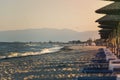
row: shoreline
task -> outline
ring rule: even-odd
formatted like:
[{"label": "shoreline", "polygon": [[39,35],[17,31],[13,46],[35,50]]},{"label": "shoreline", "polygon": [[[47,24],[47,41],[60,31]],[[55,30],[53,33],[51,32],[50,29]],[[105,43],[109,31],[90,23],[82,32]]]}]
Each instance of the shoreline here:
[{"label": "shoreline", "polygon": [[[69,47],[65,49],[67,50],[62,50],[57,52],[44,54],[31,56],[22,57],[18,58],[14,58],[8,59],[0,60],[1,69],[0,73],[3,73],[0,75],[3,75],[2,79],[13,80],[30,80],[34,79],[38,78],[43,79],[47,79],[49,76],[51,80],[53,80],[53,78],[57,78],[62,80],[64,78],[69,79],[67,78],[71,78],[70,80],[76,76],[79,76],[80,74],[80,69],[82,69],[86,63],[89,63],[90,59],[96,54],[99,48],[101,48],[101,45],[100,47],[98,46],[67,46]],[[61,74],[61,78],[60,76]],[[32,75],[32,79],[31,78]],[[70,49],[72,50],[69,50]],[[9,78],[11,79],[8,79]]]},{"label": "shoreline", "polygon": [[[70,52],[75,53],[83,53],[84,52],[83,56],[84,55],[85,57],[85,53],[88,54],[89,50],[94,50],[94,49],[98,50],[100,48],[104,46],[82,46],[76,45],[72,45],[70,46],[65,46],[58,51],[55,52],[45,53],[34,55],[20,56],[15,57],[11,57],[1,58],[0,61],[3,60],[13,59],[24,58],[31,57],[40,56],[47,55],[52,54],[50,55],[55,54],[60,54],[58,53],[62,54],[60,53],[66,53]],[[85,51],[85,49],[86,49],[86,50]]]}]

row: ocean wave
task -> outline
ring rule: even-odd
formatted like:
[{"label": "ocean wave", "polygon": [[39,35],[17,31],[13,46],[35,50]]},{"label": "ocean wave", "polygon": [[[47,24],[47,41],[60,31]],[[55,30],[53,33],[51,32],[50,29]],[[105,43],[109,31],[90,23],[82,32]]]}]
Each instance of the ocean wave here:
[{"label": "ocean wave", "polygon": [[59,51],[59,50],[64,47],[60,46],[54,46],[51,48],[45,48],[41,50],[38,52],[26,52],[22,53],[14,52],[7,54],[9,55],[4,56],[0,56],[0,59],[8,58],[19,57],[30,56],[35,55],[39,55],[47,53],[51,53]]}]

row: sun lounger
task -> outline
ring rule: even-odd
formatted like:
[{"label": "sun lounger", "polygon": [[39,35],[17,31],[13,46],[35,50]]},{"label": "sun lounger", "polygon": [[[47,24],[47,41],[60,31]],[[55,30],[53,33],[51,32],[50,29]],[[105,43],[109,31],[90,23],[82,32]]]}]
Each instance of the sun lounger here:
[{"label": "sun lounger", "polygon": [[78,77],[78,79],[76,80],[116,80],[116,76],[110,76],[104,77],[106,76],[101,77],[97,77],[95,76],[93,77]]}]

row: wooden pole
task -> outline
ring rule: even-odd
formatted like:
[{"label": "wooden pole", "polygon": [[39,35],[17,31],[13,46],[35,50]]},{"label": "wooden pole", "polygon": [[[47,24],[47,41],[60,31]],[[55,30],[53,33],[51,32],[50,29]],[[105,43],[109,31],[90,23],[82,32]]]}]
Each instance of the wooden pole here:
[{"label": "wooden pole", "polygon": [[120,55],[120,22],[118,25],[118,31],[117,29],[118,33],[117,31],[118,35],[118,58]]},{"label": "wooden pole", "polygon": [[113,47],[114,49],[114,53],[116,56],[116,29],[114,29],[113,32],[113,37],[114,41],[113,39],[114,43]]},{"label": "wooden pole", "polygon": [[119,32],[120,28],[120,23],[119,23],[116,29],[116,39],[117,51],[117,55],[119,58],[119,42],[120,44],[119,38],[120,30]]}]

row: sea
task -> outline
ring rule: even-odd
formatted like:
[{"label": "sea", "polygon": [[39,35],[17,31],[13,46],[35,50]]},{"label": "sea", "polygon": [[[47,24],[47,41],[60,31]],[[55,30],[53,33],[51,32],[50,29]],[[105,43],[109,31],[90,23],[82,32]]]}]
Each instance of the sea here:
[{"label": "sea", "polygon": [[60,49],[64,47],[64,46],[58,44],[48,43],[33,42],[0,42],[0,59],[10,58],[17,57],[21,57],[33,55],[39,55],[47,53],[51,53],[59,51]]}]

